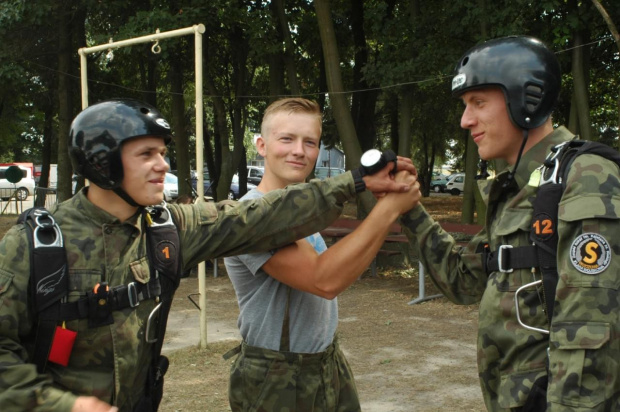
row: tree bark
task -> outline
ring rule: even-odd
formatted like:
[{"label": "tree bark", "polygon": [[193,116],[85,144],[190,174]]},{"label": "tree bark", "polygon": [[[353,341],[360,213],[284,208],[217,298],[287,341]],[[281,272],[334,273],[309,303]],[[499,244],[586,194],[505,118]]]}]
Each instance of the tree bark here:
[{"label": "tree bark", "polygon": [[[346,169],[352,169],[360,166],[361,148],[356,133],[354,125],[344,92],[340,68],[340,59],[337,47],[337,41],[335,36],[330,7],[328,0],[315,0],[314,5],[315,7],[325,62],[329,95],[337,127],[346,157]],[[360,212],[365,215],[371,210],[375,199],[369,194],[369,196],[358,196],[358,209],[364,209]]]}]

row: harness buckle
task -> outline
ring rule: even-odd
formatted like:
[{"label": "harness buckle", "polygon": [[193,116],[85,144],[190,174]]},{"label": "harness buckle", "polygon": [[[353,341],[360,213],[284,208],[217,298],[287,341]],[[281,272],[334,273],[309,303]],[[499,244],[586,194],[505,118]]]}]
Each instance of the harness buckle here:
[{"label": "harness buckle", "polygon": [[[558,184],[559,158],[562,153],[565,146],[568,145],[569,141],[557,145],[552,148],[543,165],[540,181],[540,185],[552,183]],[[547,179],[546,172],[550,170],[552,166],[553,171]]]},{"label": "harness buckle", "polygon": [[548,335],[550,332],[547,330],[527,325],[523,323],[520,316],[519,299],[519,294],[524,290],[528,288],[535,287],[542,284],[542,280],[537,280],[537,281],[526,284],[518,288],[515,293],[515,306],[517,321],[522,327],[528,330],[537,332]]},{"label": "harness buckle", "polygon": [[140,302],[135,282],[132,282],[127,285],[127,291],[129,303],[130,307],[133,308],[140,305]]},{"label": "harness buckle", "polygon": [[[51,214],[46,210],[35,210],[34,213],[36,226],[33,231],[33,240],[35,248],[44,247],[63,247],[63,239],[60,230]],[[50,239],[49,234],[53,233],[53,239]],[[48,236],[43,237],[43,233]],[[42,233],[38,232],[42,229]]]},{"label": "harness buckle", "polygon": [[513,272],[513,268],[504,268],[503,264],[504,250],[511,249],[514,247],[511,245],[500,245],[498,249],[498,257],[497,255],[498,263],[498,270],[501,272],[505,273],[509,273]]}]

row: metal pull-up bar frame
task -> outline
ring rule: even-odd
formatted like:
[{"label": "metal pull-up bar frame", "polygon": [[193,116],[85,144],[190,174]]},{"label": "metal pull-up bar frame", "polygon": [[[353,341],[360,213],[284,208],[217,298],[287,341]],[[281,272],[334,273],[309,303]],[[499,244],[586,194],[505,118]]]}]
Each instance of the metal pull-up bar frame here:
[{"label": "metal pull-up bar frame", "polygon": [[[81,87],[82,109],[88,108],[88,88],[87,55],[96,52],[124,47],[149,42],[155,42],[152,49],[153,53],[158,53],[158,41],[162,39],[194,34],[195,38],[195,87],[196,91],[195,104],[196,130],[196,167],[198,178],[197,187],[198,197],[197,201],[204,201],[204,180],[203,169],[204,165],[203,154],[204,150],[203,133],[203,73],[202,34],[206,31],[203,23],[189,27],[160,33],[159,28],[155,34],[114,42],[111,39],[109,43],[90,47],[81,48],[77,51],[80,57],[81,75]],[[206,349],[207,337],[205,262],[201,262],[198,267],[200,316],[200,346]]]}]

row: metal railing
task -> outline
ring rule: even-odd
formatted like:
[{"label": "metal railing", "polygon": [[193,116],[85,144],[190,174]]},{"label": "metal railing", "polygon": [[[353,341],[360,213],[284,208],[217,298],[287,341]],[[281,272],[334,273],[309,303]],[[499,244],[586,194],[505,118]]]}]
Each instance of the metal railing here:
[{"label": "metal railing", "polygon": [[0,190],[0,215],[8,214],[13,215],[19,215],[24,209],[24,204],[26,201],[19,199],[18,193],[18,189],[14,188],[4,188]]},{"label": "metal railing", "polygon": [[56,205],[58,201],[56,189],[53,189],[41,187],[35,187],[35,192],[24,200],[19,198],[17,189],[0,189],[0,215],[19,215],[26,209],[37,206],[43,206],[49,209]]}]

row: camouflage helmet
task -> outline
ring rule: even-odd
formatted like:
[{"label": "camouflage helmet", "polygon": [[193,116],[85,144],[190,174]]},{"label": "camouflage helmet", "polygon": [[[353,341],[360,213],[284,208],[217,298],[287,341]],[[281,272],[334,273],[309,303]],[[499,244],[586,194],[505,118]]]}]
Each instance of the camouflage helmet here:
[{"label": "camouflage helmet", "polygon": [[452,84],[452,95],[458,97],[468,90],[489,86],[499,86],[504,94],[510,118],[514,124],[523,129],[531,129],[541,126],[549,117],[555,107],[560,90],[561,76],[559,63],[553,52],[537,39],[525,36],[509,36],[488,41],[473,47],[463,55],[457,64]]},{"label": "camouflage helmet", "polygon": [[124,175],[121,157],[121,147],[123,142],[136,137],[149,136],[162,137],[167,145],[172,139],[170,126],[157,109],[145,103],[131,99],[115,99],[97,103],[85,109],[76,116],[71,125],[69,140],[69,153],[74,171],[78,174],[83,176],[98,186],[105,189],[119,189]]}]

